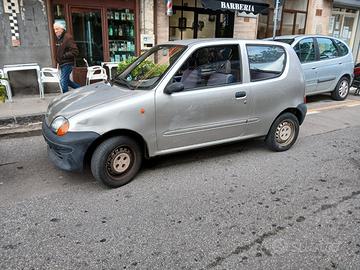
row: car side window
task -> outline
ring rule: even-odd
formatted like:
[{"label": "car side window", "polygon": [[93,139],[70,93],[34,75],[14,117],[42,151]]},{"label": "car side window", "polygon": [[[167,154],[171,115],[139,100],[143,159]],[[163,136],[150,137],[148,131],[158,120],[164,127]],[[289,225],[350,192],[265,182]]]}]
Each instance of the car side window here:
[{"label": "car side window", "polygon": [[294,47],[294,49],[301,63],[305,63],[315,61],[316,59],[315,49],[314,40],[311,38],[307,38],[300,40]]},{"label": "car side window", "polygon": [[338,52],[336,47],[332,40],[328,38],[317,38],[317,41],[319,49],[320,60],[330,59],[338,57]]},{"label": "car side window", "polygon": [[274,78],[279,76],[282,74],[286,64],[286,53],[283,47],[276,45],[247,45],[247,50],[250,72],[250,78],[252,82]]},{"label": "car side window", "polygon": [[173,80],[180,82],[184,85],[184,90],[187,91],[207,86],[217,86],[241,82],[240,69],[239,45],[222,45],[220,46],[211,46],[198,49],[191,55],[177,72]]},{"label": "car side window", "polygon": [[339,56],[343,56],[347,55],[349,51],[348,50],[347,46],[342,42],[338,40],[334,40],[334,41],[337,46],[339,54]]}]

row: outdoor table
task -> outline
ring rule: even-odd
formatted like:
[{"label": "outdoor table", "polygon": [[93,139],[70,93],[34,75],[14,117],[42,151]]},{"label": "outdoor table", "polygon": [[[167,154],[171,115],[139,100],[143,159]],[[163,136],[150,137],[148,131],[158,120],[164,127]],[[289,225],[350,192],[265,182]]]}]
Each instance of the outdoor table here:
[{"label": "outdoor table", "polygon": [[101,62],[101,66],[105,68],[106,67],[108,67],[109,71],[109,79],[112,79],[112,70],[113,68],[117,68],[119,63],[120,62]]},{"label": "outdoor table", "polygon": [[[31,63],[27,64],[22,64],[8,65],[4,65],[3,69],[5,78],[9,79],[8,73],[11,72],[15,71],[34,70],[36,71],[38,84],[40,94],[40,98],[44,98],[44,91],[43,86],[41,82],[40,68],[38,64],[36,63]],[[10,93],[12,93],[10,84],[9,82]],[[13,99],[12,98],[10,95],[9,100]]]}]

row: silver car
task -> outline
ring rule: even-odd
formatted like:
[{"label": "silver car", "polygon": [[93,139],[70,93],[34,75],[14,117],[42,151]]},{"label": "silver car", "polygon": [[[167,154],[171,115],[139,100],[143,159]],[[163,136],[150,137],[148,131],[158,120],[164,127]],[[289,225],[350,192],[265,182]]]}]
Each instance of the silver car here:
[{"label": "silver car", "polygon": [[350,48],[344,42],[339,39],[327,36],[313,35],[294,35],[290,36],[277,36],[274,40],[290,44],[295,50],[302,64],[306,83],[306,94],[307,96],[321,93],[330,92],[333,99],[336,100],[343,100],[347,97],[353,78],[353,73],[354,65],[353,56]]},{"label": "silver car", "polygon": [[283,151],[289,149],[295,142],[307,110],[304,100],[305,86],[301,66],[297,55],[289,45],[271,41],[250,41],[230,39],[211,39],[207,40],[187,40],[172,42],[156,46],[138,58],[110,82],[93,84],[67,93],[57,98],[49,105],[43,126],[43,135],[48,145],[49,157],[58,168],[71,171],[84,169],[88,161],[94,176],[99,182],[111,187],[118,187],[127,183],[134,177],[140,168],[143,159],[166,154],[257,137],[264,137],[269,148],[275,151]]}]

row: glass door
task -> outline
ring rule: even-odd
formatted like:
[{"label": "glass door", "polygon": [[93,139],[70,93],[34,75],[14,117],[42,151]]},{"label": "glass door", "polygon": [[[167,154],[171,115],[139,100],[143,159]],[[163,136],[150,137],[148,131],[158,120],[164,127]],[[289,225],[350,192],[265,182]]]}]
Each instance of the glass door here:
[{"label": "glass door", "polygon": [[73,36],[79,50],[79,54],[76,58],[76,67],[82,67],[87,66],[83,60],[85,58],[87,61],[89,66],[100,65],[104,58],[103,47],[102,25],[101,18],[101,10],[99,9],[75,8],[71,8],[71,20]]}]

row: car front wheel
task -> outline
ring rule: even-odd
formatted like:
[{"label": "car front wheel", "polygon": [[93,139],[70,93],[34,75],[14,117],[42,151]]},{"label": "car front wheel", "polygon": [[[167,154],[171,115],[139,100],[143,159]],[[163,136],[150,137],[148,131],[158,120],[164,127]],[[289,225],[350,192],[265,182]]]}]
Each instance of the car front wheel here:
[{"label": "car front wheel", "polygon": [[299,122],[295,115],[291,113],[283,113],[278,117],[272,125],[269,131],[265,140],[266,143],[269,148],[274,151],[284,151],[289,149],[295,142],[298,136],[299,130]]},{"label": "car front wheel", "polygon": [[119,136],[108,139],[99,145],[94,152],[91,159],[91,171],[96,180],[107,186],[114,188],[124,185],[131,181],[140,169],[142,160],[142,152],[137,142],[130,138],[125,136]]},{"label": "car front wheel", "polygon": [[345,99],[349,93],[349,82],[348,78],[344,77],[342,77],[337,84],[334,90],[334,91],[331,92],[331,96],[334,100],[341,101]]}]

